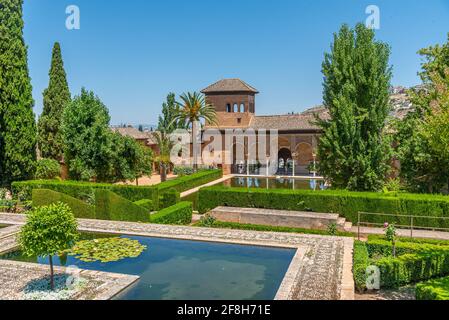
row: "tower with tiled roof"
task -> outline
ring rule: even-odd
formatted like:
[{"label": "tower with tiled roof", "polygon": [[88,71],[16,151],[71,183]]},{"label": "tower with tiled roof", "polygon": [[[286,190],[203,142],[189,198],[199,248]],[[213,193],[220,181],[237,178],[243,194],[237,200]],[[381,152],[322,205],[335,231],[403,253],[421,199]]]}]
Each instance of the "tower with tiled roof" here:
[{"label": "tower with tiled roof", "polygon": [[206,96],[206,100],[209,104],[213,105],[216,111],[219,125],[229,128],[243,128],[248,127],[255,114],[255,96],[259,93],[258,90],[239,79],[223,79],[209,86],[201,91]]}]

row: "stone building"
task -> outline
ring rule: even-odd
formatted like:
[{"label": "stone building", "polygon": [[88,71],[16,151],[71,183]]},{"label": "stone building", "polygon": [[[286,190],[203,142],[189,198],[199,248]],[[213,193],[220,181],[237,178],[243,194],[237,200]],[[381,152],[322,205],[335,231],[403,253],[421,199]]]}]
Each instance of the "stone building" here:
[{"label": "stone building", "polygon": [[[277,163],[269,166],[276,166],[277,174],[291,175],[292,174],[301,175],[310,174],[310,166],[316,159],[316,149],[321,130],[314,123],[316,113],[321,117],[327,116],[325,109],[321,107],[313,108],[299,114],[256,116],[256,97],[258,90],[239,79],[223,79],[209,86],[201,91],[206,96],[206,101],[214,107],[217,113],[217,124],[206,123],[205,129],[213,128],[224,132],[231,129],[245,131],[249,129],[256,133],[261,130],[278,130],[277,140]],[[234,139],[233,150],[229,150],[229,146],[226,147],[223,140],[224,153],[232,153],[232,164],[222,164],[225,173],[254,173],[247,169],[250,164],[254,171],[263,170],[264,163],[248,163],[248,150],[254,150],[248,145],[250,139],[245,138],[239,142]],[[236,147],[237,143],[244,144],[244,159],[236,160]],[[270,139],[267,137],[267,153],[270,149]]]}]

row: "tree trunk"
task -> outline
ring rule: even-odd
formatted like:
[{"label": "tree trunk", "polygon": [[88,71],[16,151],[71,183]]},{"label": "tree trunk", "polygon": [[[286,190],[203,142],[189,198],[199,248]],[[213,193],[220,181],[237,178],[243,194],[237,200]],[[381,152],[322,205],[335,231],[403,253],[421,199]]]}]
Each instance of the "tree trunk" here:
[{"label": "tree trunk", "polygon": [[161,182],[165,182],[167,178],[166,167],[164,163],[160,163],[160,172]]},{"label": "tree trunk", "polygon": [[192,135],[193,155],[193,168],[196,173],[198,170],[198,123],[197,121],[193,121],[192,124]]},{"label": "tree trunk", "polygon": [[136,186],[139,186],[139,182],[138,179],[140,178],[136,177]]},{"label": "tree trunk", "polygon": [[53,260],[51,255],[49,256],[50,272],[50,287],[53,292],[54,289],[54,275]]}]

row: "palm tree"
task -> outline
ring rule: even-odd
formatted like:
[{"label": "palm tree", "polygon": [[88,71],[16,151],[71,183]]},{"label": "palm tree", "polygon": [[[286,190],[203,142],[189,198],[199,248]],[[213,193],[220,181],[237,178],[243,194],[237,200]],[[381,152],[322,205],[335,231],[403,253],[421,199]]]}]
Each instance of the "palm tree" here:
[{"label": "palm tree", "polygon": [[171,162],[170,157],[171,150],[173,146],[173,142],[171,140],[169,135],[164,131],[157,131],[152,133],[157,143],[159,150],[159,154],[155,157],[155,161],[159,163],[161,182],[165,182],[167,179],[167,169],[170,165]]},{"label": "palm tree", "polygon": [[194,160],[193,167],[195,171],[197,171],[198,165],[198,140],[200,121],[203,120],[211,124],[217,124],[217,118],[215,108],[206,102],[204,95],[196,92],[191,93],[185,93],[180,96],[182,102],[176,102],[179,107],[173,121],[186,122],[188,126],[192,128],[192,133],[193,155]]}]

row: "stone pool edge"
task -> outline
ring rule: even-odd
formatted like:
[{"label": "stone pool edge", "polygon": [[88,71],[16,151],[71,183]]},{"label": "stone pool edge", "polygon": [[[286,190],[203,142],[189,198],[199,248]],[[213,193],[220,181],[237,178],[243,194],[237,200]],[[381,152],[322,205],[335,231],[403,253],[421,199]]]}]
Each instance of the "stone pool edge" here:
[{"label": "stone pool edge", "polygon": [[[323,291],[322,299],[331,300],[354,300],[354,283],[352,273],[352,255],[354,238],[349,238],[303,234],[293,234],[270,232],[262,232],[243,230],[217,229],[181,226],[172,226],[125,222],[78,219],[80,231],[90,232],[154,237],[187,240],[212,242],[271,247],[296,249],[297,251],[283,280],[276,296],[280,300],[288,299],[307,300],[314,299],[313,295],[307,294],[293,297],[293,288],[298,285],[293,276],[297,279],[300,274],[310,277],[306,272],[312,268],[326,268],[328,263],[337,263],[336,268],[339,273],[334,275],[337,285],[332,291]],[[0,214],[0,223],[12,225],[23,225],[25,221],[25,215],[9,214]],[[304,265],[304,259],[298,259],[303,255],[318,251],[326,256],[327,261],[311,261]],[[328,253],[331,244],[342,247],[342,259],[332,260],[332,255]],[[313,280],[321,280],[314,275]],[[322,270],[321,279],[325,277]],[[321,289],[318,285],[315,289]],[[290,280],[291,285],[286,281]]]}]

